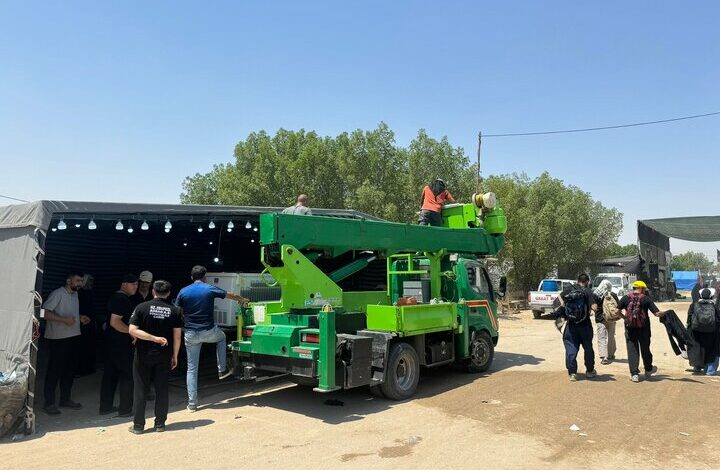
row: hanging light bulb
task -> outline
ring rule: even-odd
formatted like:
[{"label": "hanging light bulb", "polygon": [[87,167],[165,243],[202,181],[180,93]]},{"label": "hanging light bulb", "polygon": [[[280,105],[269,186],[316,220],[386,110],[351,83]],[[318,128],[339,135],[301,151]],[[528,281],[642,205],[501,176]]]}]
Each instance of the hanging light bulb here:
[{"label": "hanging light bulb", "polygon": [[123,225],[121,220],[118,220],[118,221],[115,227],[116,230],[120,230],[119,231],[124,229],[124,225]]},{"label": "hanging light bulb", "polygon": [[133,233],[134,231],[134,230],[132,226],[129,226],[129,228],[127,230],[128,233]]},{"label": "hanging light bulb", "polygon": [[249,240],[252,242],[250,243],[255,243],[255,240],[253,239]]},{"label": "hanging light bulb", "polygon": [[250,222],[249,220],[245,225],[246,230],[247,229],[251,229],[252,227],[251,223]]},{"label": "hanging light bulb", "polygon": [[219,263],[220,260],[219,257],[215,257],[214,260],[215,263]]},{"label": "hanging light bulb", "polygon": [[198,226],[197,231],[199,232],[203,232],[203,228],[202,226]]},{"label": "hanging light bulb", "polygon": [[67,228],[67,224],[65,223],[63,219],[60,219],[62,220],[58,223],[57,228],[59,230],[64,230]]},{"label": "hanging light bulb", "polygon": [[228,233],[232,232],[233,229],[230,227],[228,227],[227,230]]},{"label": "hanging light bulb", "polygon": [[81,224],[80,223],[76,223],[74,226],[76,227],[74,228],[80,228],[81,226]]},{"label": "hanging light bulb", "polygon": [[164,229],[165,233],[169,233],[170,231],[170,229],[166,228]]},{"label": "hanging light bulb", "polygon": [[209,241],[209,245],[213,245],[215,243],[213,241]]},{"label": "hanging light bulb", "polygon": [[183,244],[184,247],[187,247],[188,245],[187,241],[184,241]]},{"label": "hanging light bulb", "polygon": [[231,219],[227,224],[227,228],[231,230],[234,228],[234,224]]},{"label": "hanging light bulb", "polygon": [[258,230],[257,226],[256,228],[255,226],[253,229],[254,232],[257,232]]},{"label": "hanging light bulb", "polygon": [[94,230],[97,229],[97,226],[93,219],[92,218],[88,225],[88,229],[90,230]]},{"label": "hanging light bulb", "polygon": [[149,229],[149,226],[146,220],[144,220],[141,226],[141,230],[145,231]]},{"label": "hanging light bulb", "polygon": [[208,226],[209,229],[215,229],[216,226],[213,220],[211,220]]},{"label": "hanging light bulb", "polygon": [[169,232],[172,228],[172,224],[168,219],[164,227],[167,232]]},{"label": "hanging light bulb", "polygon": [[53,231],[51,232],[56,232],[57,230],[56,226],[55,228],[54,226],[51,230]]}]

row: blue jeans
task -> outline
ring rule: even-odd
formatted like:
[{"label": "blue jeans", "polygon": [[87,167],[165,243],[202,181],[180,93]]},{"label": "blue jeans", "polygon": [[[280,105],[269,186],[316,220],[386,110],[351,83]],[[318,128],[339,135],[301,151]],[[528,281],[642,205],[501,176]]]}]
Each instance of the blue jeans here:
[{"label": "blue jeans", "polygon": [[718,367],[720,362],[720,358],[716,357],[714,361],[706,365],[706,375],[708,375],[713,376],[717,374]]},{"label": "blue jeans", "polygon": [[224,371],[226,367],[226,351],[227,349],[225,333],[216,326],[206,330],[185,330],[184,338],[186,347],[188,364],[186,380],[188,395],[188,401],[190,405],[197,405],[197,383],[199,359],[201,348],[203,343],[216,343],[216,350],[218,370],[220,372]]},{"label": "blue jeans", "polygon": [[563,340],[566,352],[566,366],[569,375],[577,373],[578,366],[577,361],[577,356],[579,351],[581,345],[584,351],[584,361],[587,372],[595,370],[595,359],[593,347],[593,330],[591,324],[587,324],[579,326],[568,323],[565,328],[563,336]]}]

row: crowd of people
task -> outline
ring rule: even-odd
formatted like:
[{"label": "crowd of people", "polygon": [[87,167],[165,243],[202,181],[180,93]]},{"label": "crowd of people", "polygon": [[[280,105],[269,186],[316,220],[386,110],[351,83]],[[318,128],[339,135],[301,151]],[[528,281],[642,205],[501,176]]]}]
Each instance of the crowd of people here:
[{"label": "crowd of people", "polygon": [[[172,287],[167,280],[153,280],[152,272],[144,271],[138,276],[127,274],[121,278],[118,290],[111,295],[107,305],[103,332],[105,336],[106,356],[100,390],[100,415],[116,413],[118,417],[134,417],[130,431],[137,434],[144,431],[146,401],[155,401],[155,416],[154,429],[159,432],[164,431],[168,408],[168,384],[170,371],[177,367],[181,343],[184,342],[187,354],[187,376],[188,410],[193,413],[197,408],[197,377],[202,343],[215,343],[219,380],[231,376],[226,357],[227,349],[225,333],[214,323],[214,298],[227,298],[241,302],[248,300],[205,282],[207,268],[198,265],[191,269],[191,284],[178,291],[174,304],[170,302]],[[81,409],[82,405],[72,399],[72,384],[83,363],[81,326],[89,326],[92,322],[90,292],[94,278],[70,272],[66,277],[64,285],[52,291],[43,305],[49,358],[44,385],[44,411],[51,415],[61,414],[60,408]],[[58,387],[60,391],[59,401],[55,399]],[[117,393],[118,405],[114,406]]]},{"label": "crowd of people", "polygon": [[673,310],[660,311],[653,300],[645,283],[641,279],[632,283],[632,292],[620,298],[612,291],[612,285],[606,279],[593,289],[589,287],[590,280],[588,274],[581,274],[573,287],[566,288],[558,298],[559,305],[555,311],[557,329],[561,330],[566,354],[566,367],[570,381],[577,381],[578,366],[577,357],[582,347],[585,369],[585,377],[591,379],[597,376],[591,317],[595,319],[598,351],[601,365],[606,365],[615,360],[616,348],[615,331],[617,322],[623,320],[630,379],[633,383],[641,380],[640,362],[641,358],[645,378],[649,378],[657,372],[651,349],[651,313],[664,324],[675,353],[689,359],[695,372],[716,376],[720,354],[720,297],[712,299],[710,290],[696,287],[692,295],[693,301],[689,308],[687,322],[683,326]]}]

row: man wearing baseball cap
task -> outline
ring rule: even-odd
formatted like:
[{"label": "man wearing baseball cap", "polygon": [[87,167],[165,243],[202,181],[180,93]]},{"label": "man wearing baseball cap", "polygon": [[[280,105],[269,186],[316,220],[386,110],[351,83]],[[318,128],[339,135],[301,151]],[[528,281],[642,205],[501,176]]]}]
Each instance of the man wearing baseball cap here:
[{"label": "man wearing baseball cap", "polygon": [[152,272],[145,270],[140,273],[138,277],[138,288],[136,293],[131,299],[133,308],[142,303],[153,299],[152,289],[153,277]]},{"label": "man wearing baseball cap", "polygon": [[113,404],[116,387],[119,393],[118,417],[127,417],[132,416],[133,387],[132,366],[133,355],[131,338],[129,334],[129,323],[133,308],[131,297],[136,293],[138,286],[138,278],[132,274],[127,274],[122,277],[120,289],[111,295],[107,305],[108,314],[110,319],[106,334],[107,357],[101,385],[100,402],[100,414],[107,414],[115,411]]},{"label": "man wearing baseball cap", "polygon": [[648,312],[652,312],[655,316],[659,316],[659,310],[647,292],[647,286],[643,281],[639,280],[634,282],[632,286],[633,290],[630,294],[626,295],[620,300],[619,307],[622,316],[625,320],[625,332],[631,381],[640,382],[639,369],[640,354],[642,356],[646,379],[650,377],[658,370],[653,365],[653,356],[650,350],[651,334],[650,321]]}]

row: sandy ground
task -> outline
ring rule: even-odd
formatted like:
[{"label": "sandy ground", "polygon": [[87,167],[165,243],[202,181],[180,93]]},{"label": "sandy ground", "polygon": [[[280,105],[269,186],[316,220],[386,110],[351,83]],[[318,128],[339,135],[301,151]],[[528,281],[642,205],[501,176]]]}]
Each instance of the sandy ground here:
[{"label": "sandy ground", "polygon": [[[373,398],[364,389],[321,396],[301,387],[282,383],[261,387],[223,386],[200,395],[205,405],[193,415],[183,409],[182,391],[174,389],[167,433],[134,436],[127,432],[129,420],[101,419],[90,410],[64,413],[60,420],[39,415],[37,434],[24,440],[0,444],[1,468],[95,468],[116,467],[147,468],[317,468],[483,468],[720,468],[720,458],[715,444],[720,436],[716,415],[720,378],[691,375],[686,361],[673,355],[663,327],[653,318],[653,350],[659,375],[638,384],[630,383],[621,324],[618,329],[618,361],[606,367],[598,364],[599,378],[569,383],[565,369],[562,341],[551,320],[532,320],[530,311],[510,316],[504,316],[493,369],[488,375],[470,375],[450,370],[435,370],[423,376],[417,398],[399,403]],[[684,320],[687,303],[661,304],[660,309],[675,308]],[[328,398],[342,401],[343,407],[324,404]],[[577,433],[568,429],[574,424],[581,428]]]}]

